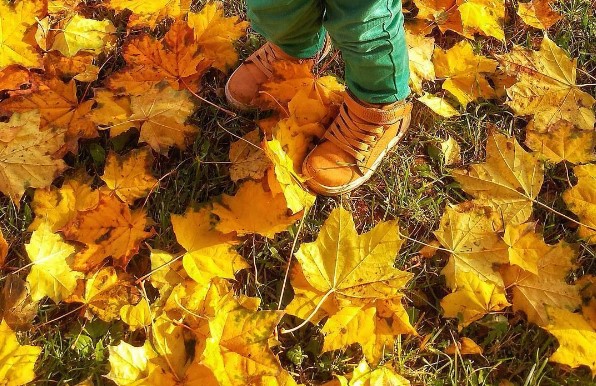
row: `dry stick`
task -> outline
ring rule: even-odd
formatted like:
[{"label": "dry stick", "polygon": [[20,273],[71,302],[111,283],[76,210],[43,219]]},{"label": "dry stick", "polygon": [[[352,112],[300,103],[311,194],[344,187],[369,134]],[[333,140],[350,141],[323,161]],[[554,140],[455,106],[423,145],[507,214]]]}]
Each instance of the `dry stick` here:
[{"label": "dry stick", "polygon": [[35,328],[39,328],[51,323],[53,323],[67,316],[80,310],[85,307],[85,304],[81,304],[80,306],[56,318],[38,325],[32,326]]},{"label": "dry stick", "polygon": [[165,263],[152,270],[148,273],[142,276],[134,282],[137,284],[137,285],[141,283],[141,282],[149,277],[155,272],[171,264],[180,259],[184,256],[184,254],[180,254],[180,255]]},{"label": "dry stick", "polygon": [[[545,204],[535,199],[530,199],[532,202],[537,204],[557,215],[561,216],[567,220],[572,222],[578,225],[583,226],[591,230],[596,231],[596,227],[591,226],[583,223],[568,216]],[[530,197],[524,196],[525,197],[529,198]]]},{"label": "dry stick", "polygon": [[202,97],[192,90],[191,90],[189,86],[184,80],[185,79],[180,78],[180,79],[188,91],[194,96],[198,99],[206,103],[227,114],[235,118],[239,118],[247,120],[248,119],[238,116],[238,114],[234,112],[224,108]]},{"label": "dry stick", "polygon": [[298,227],[297,232],[294,238],[287,263],[281,291],[277,309],[281,311],[282,302],[286,287],[292,260],[299,236],[301,232],[303,226],[309,209],[306,209],[304,214],[300,222]]}]

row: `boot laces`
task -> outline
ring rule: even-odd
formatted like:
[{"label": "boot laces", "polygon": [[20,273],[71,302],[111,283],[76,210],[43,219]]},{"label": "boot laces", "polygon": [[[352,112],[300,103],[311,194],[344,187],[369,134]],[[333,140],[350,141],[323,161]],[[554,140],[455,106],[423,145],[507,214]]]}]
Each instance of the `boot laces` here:
[{"label": "boot laces", "polygon": [[266,43],[249,57],[247,61],[254,63],[269,79],[273,76],[273,63],[278,60],[278,55],[273,45],[269,43]]},{"label": "boot laces", "polygon": [[329,127],[325,135],[325,138],[355,158],[358,163],[363,163],[367,158],[371,150],[379,139],[384,134],[385,128],[381,125],[368,123],[360,119],[356,122],[349,112],[345,103],[341,106],[339,114]]}]

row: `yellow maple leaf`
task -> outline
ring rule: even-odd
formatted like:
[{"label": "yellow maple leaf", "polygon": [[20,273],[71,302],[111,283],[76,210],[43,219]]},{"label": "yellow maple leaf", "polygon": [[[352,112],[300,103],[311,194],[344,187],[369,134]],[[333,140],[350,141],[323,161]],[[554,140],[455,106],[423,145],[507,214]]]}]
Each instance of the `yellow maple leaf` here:
[{"label": "yellow maple leaf", "polygon": [[[316,196],[303,187],[304,178],[299,175],[294,168],[294,162],[284,150],[280,142],[275,138],[270,141],[266,141],[265,146],[266,153],[273,164],[273,172],[267,175],[274,177],[274,182],[271,177],[268,184],[273,192],[280,191],[283,195],[286,201],[288,208],[294,213],[309,209],[315,202]],[[277,182],[278,186],[274,183]]]},{"label": "yellow maple leaf", "polygon": [[514,225],[523,223],[531,216],[533,203],[541,188],[543,181],[544,166],[538,160],[535,154],[526,152],[519,144],[515,138],[509,138],[501,134],[493,133],[489,135],[486,147],[487,158],[484,163],[471,165],[467,171],[459,169],[452,172],[455,179],[460,183],[463,190],[477,199],[483,204],[492,205],[502,217],[504,222]]},{"label": "yellow maple leaf", "polygon": [[19,66],[15,65],[11,65],[0,71],[0,91],[11,91],[20,90],[24,86],[29,86],[31,83],[31,76],[29,71]]},{"label": "yellow maple leaf", "polygon": [[115,35],[116,29],[110,20],[97,20],[85,18],[76,14],[68,19],[62,20],[57,27],[57,32],[53,37],[53,44],[51,48],[60,52],[67,57],[72,57],[80,51],[91,52],[89,53],[98,54],[105,50],[107,44],[112,44],[115,40]]},{"label": "yellow maple leaf", "polygon": [[506,298],[503,286],[485,281],[473,271],[464,271],[458,273],[456,278],[457,284],[457,290],[445,296],[441,301],[441,305],[445,317],[458,319],[460,328],[464,327],[492,312],[496,312],[501,310],[510,305]]},{"label": "yellow maple leaf", "polygon": [[239,188],[234,196],[223,195],[220,202],[214,203],[213,213],[218,216],[220,220],[216,225],[216,229],[224,233],[236,232],[239,236],[256,233],[272,239],[276,234],[284,231],[292,224],[300,218],[302,214],[289,215],[285,199],[282,194],[275,195],[271,192],[264,189],[262,183],[250,181],[246,181]]},{"label": "yellow maple leaf", "polygon": [[350,378],[349,379],[343,376],[336,376],[340,386],[378,386],[382,385],[393,386],[410,386],[410,382],[405,378],[397,373],[387,365],[379,366],[372,370],[365,360],[363,359],[354,370]]},{"label": "yellow maple leaf", "polygon": [[450,135],[447,140],[441,142],[441,151],[444,157],[444,166],[450,166],[461,163],[461,148],[458,142]]},{"label": "yellow maple leaf", "polygon": [[467,337],[462,337],[459,341],[452,344],[445,349],[445,353],[449,355],[482,355],[483,351],[481,347],[473,340]]},{"label": "yellow maple leaf", "polygon": [[558,21],[561,19],[561,15],[552,9],[552,4],[556,1],[552,0],[530,0],[529,2],[519,3],[517,12],[521,19],[528,25],[543,30],[547,30]]},{"label": "yellow maple leaf", "polygon": [[75,293],[65,301],[83,303],[86,307],[86,315],[89,319],[94,315],[107,322],[120,318],[121,309],[127,305],[138,303],[141,298],[140,290],[135,286],[132,277],[125,272],[109,266],[87,274],[85,282],[80,284]]},{"label": "yellow maple leaf", "polygon": [[66,57],[57,52],[48,52],[44,57],[44,68],[48,77],[65,78],[78,80],[82,82],[92,82],[98,79],[99,72],[99,67],[95,66],[93,63],[95,56],[90,53],[81,52],[71,57]]},{"label": "yellow maple leaf", "polygon": [[33,301],[37,301],[47,296],[57,303],[70,296],[74,291],[77,285],[77,280],[83,278],[83,274],[72,269],[72,262],[75,252],[75,248],[71,245],[67,244],[59,234],[54,234],[48,224],[42,224],[38,229],[33,232],[30,241],[25,246],[28,256],[32,263],[30,272],[27,277],[27,281],[31,289],[31,297]]},{"label": "yellow maple leaf", "polygon": [[215,229],[215,222],[211,213],[211,208],[207,206],[197,210],[189,209],[183,216],[171,215],[171,222],[178,242],[187,251],[182,259],[184,268],[188,275],[198,283],[205,284],[215,277],[233,279],[236,272],[249,267],[242,257],[231,247],[238,242],[233,234],[223,234]]},{"label": "yellow maple leaf", "polygon": [[497,39],[504,41],[505,37],[503,29],[503,24],[505,16],[505,0],[458,0],[459,7],[458,10],[461,16],[464,36],[474,35],[476,33],[494,37]]},{"label": "yellow maple leaf", "polygon": [[396,296],[389,299],[376,301],[362,306],[345,306],[329,317],[321,331],[324,335],[323,352],[342,349],[354,343],[360,343],[365,357],[372,363],[378,363],[383,357],[383,353],[391,351],[396,336],[403,334],[416,334],[414,327],[410,324],[408,315],[402,304],[402,296]]},{"label": "yellow maple leaf", "polygon": [[234,386],[245,386],[264,376],[276,376],[280,374],[282,369],[277,359],[269,349],[269,340],[273,335],[273,331],[284,313],[277,311],[257,311],[244,307],[230,294],[221,300],[214,317],[208,320],[209,334],[200,363],[210,368],[220,384]]},{"label": "yellow maple leaf", "polygon": [[101,178],[106,183],[107,187],[111,190],[121,199],[125,202],[131,204],[137,199],[146,196],[152,189],[156,188],[158,182],[150,173],[153,160],[153,156],[150,149],[144,147],[130,152],[123,157],[120,157],[114,153],[109,153],[107,159],[103,174]]},{"label": "yellow maple leaf", "polygon": [[58,14],[70,12],[75,13],[76,7],[80,4],[82,0],[48,0],[48,13],[52,15],[58,15]]},{"label": "yellow maple leaf", "polygon": [[76,152],[79,138],[94,138],[98,136],[97,129],[88,116],[94,103],[92,99],[79,102],[77,95],[76,84],[75,80],[65,83],[58,79],[52,78],[48,79],[37,79],[38,84],[38,90],[28,95],[13,97],[0,102],[0,111],[25,113],[34,110],[39,110],[41,121],[40,129],[44,131],[53,128],[60,130],[66,130],[66,143],[62,152],[71,151]]},{"label": "yellow maple leaf", "polygon": [[142,122],[138,121],[133,121],[128,118],[132,115],[131,104],[131,98],[128,96],[120,96],[109,90],[103,89],[97,89],[95,93],[95,99],[98,105],[90,112],[90,119],[102,129],[109,129],[111,136],[116,136],[126,131],[132,127],[139,128]]},{"label": "yellow maple leaf", "polygon": [[434,112],[439,115],[443,117],[448,118],[455,116],[459,116],[461,114],[448,101],[441,97],[436,96],[425,92],[422,96],[417,98],[417,100],[424,104]]},{"label": "yellow maple leaf", "polygon": [[232,181],[236,182],[240,180],[248,178],[258,180],[264,177],[266,171],[269,167],[271,163],[261,145],[260,130],[257,128],[246,134],[230,145],[229,156],[231,162],[230,171],[230,177]]},{"label": "yellow maple leaf", "polygon": [[[498,288],[503,288],[503,282],[498,272],[494,268],[499,265],[508,263],[507,246],[500,237],[498,233],[502,228],[502,222],[499,215],[490,208],[477,205],[468,201],[459,205],[446,207],[438,229],[433,233],[442,246],[449,250],[450,254],[449,260],[442,273],[446,278],[447,285],[454,291],[460,287],[460,275],[465,274],[472,274],[480,278],[482,282],[494,284]],[[469,279],[466,275],[463,284],[467,284]]]},{"label": "yellow maple leaf", "polygon": [[0,37],[0,71],[12,64],[18,64],[28,68],[37,68],[41,66],[41,57],[30,40],[27,35],[32,27],[35,26],[37,18],[43,18],[47,7],[46,1],[36,0],[20,0],[13,3],[0,2]]},{"label": "yellow maple leaf", "polygon": [[596,145],[596,131],[592,130],[578,130],[572,123],[565,121],[559,121],[556,123],[548,126],[544,132],[538,132],[531,129],[532,125],[526,128],[526,145],[531,149],[540,153],[542,158],[554,163],[566,161],[576,164],[592,162],[596,160],[596,153],[593,152]]},{"label": "yellow maple leaf", "polygon": [[183,21],[176,21],[162,39],[158,40],[146,34],[132,39],[124,45],[123,55],[128,65],[108,78],[107,86],[112,90],[133,95],[141,95],[160,82],[165,81],[176,90],[188,89],[194,90],[199,87],[198,81],[211,64],[200,52],[200,47],[195,40],[193,30]]},{"label": "yellow maple leaf", "polygon": [[514,311],[523,310],[529,321],[543,327],[548,324],[547,307],[553,307],[564,308],[572,311],[582,305],[578,286],[566,284],[565,279],[569,272],[574,266],[572,262],[577,256],[577,250],[572,246],[562,241],[557,244],[545,247],[536,263],[537,273],[535,274],[513,265],[502,268],[502,275],[506,285],[510,288],[513,295],[513,307]]},{"label": "yellow maple leaf", "polygon": [[[473,36],[464,32],[462,22],[461,15],[458,9],[458,2],[455,0],[415,0],[415,3],[419,11],[418,12],[416,18],[420,20],[429,21],[437,25],[441,32],[445,32],[450,30],[460,34],[468,38],[473,39]],[[425,29],[425,32],[430,32]]]},{"label": "yellow maple leaf", "polygon": [[118,11],[122,11],[126,9],[130,10],[133,14],[129,19],[128,23],[129,27],[147,27],[154,28],[160,22],[167,17],[176,18],[183,16],[190,10],[191,0],[153,0],[148,2],[143,0],[110,0],[106,2],[106,6]]},{"label": "yellow maple leaf", "polygon": [[590,244],[596,244],[596,165],[591,164],[574,167],[574,172],[578,179],[578,183],[573,187],[563,193],[563,198],[570,210],[578,216],[581,222],[579,229],[579,236],[583,238]]},{"label": "yellow maple leaf", "polygon": [[152,314],[149,303],[146,298],[142,298],[139,303],[133,305],[129,304],[125,304],[120,310],[120,317],[123,322],[129,325],[132,330],[140,328],[145,327],[150,325],[152,321]]},{"label": "yellow maple leaf", "polygon": [[234,47],[234,42],[244,36],[249,25],[247,21],[240,21],[237,16],[224,17],[223,3],[219,2],[211,2],[206,4],[199,13],[189,13],[188,18],[188,24],[194,31],[195,39],[200,47],[202,55],[212,62],[213,67],[225,72],[229,67],[234,65],[239,59]]},{"label": "yellow maple leaf", "polygon": [[517,77],[518,82],[506,91],[511,100],[508,104],[518,115],[533,115],[532,122],[536,131],[545,131],[550,124],[554,124],[560,120],[572,122],[579,128],[583,130],[594,130],[595,118],[592,108],[596,101],[591,95],[580,90],[576,84],[576,59],[571,60],[568,55],[545,35],[542,41],[539,51],[529,50],[515,45],[510,53],[503,55],[499,58],[504,70],[509,74]]},{"label": "yellow maple leaf", "polygon": [[505,228],[503,239],[508,246],[509,264],[517,266],[528,272],[539,275],[537,262],[544,256],[551,251],[551,246],[547,245],[541,236],[535,231],[536,227],[536,223],[531,222],[518,225],[507,224]]},{"label": "yellow maple leaf", "polygon": [[552,307],[548,309],[548,324],[545,329],[557,338],[559,344],[558,348],[548,360],[567,365],[574,368],[584,365],[589,367],[593,376],[596,376],[596,345],[593,344],[596,340],[596,330],[586,321],[582,315],[571,312],[565,309]]},{"label": "yellow maple leaf", "polygon": [[485,57],[474,53],[472,45],[466,41],[461,41],[448,50],[444,50],[440,48],[435,48],[433,59],[436,77],[445,78],[442,88],[448,91],[458,100],[461,105],[465,107],[468,103],[473,102],[480,98],[489,99],[496,96],[495,92],[486,79],[486,74],[494,73],[497,66],[497,61]]},{"label": "yellow maple leaf", "polygon": [[99,190],[94,190],[91,185],[93,180],[85,173],[78,173],[73,176],[66,179],[60,188],[51,187],[43,189],[36,189],[31,206],[35,214],[35,218],[28,230],[34,230],[38,228],[40,224],[47,223],[51,228],[53,232],[60,230],[70,221],[75,217],[78,211],[84,211],[93,209],[99,204]]},{"label": "yellow maple leaf", "polygon": [[427,79],[431,81],[435,79],[435,71],[432,59],[434,48],[434,38],[416,34],[407,28],[405,30],[409,61],[410,75],[410,84],[413,90],[418,94],[422,94],[422,81]]},{"label": "yellow maple leaf", "polygon": [[64,130],[51,130],[40,131],[40,116],[39,111],[30,111],[22,113],[14,113],[7,123],[0,122],[0,191],[7,196],[18,206],[21,198],[28,187],[41,188],[49,186],[57,175],[66,169],[66,164],[60,159],[55,159],[51,156],[58,151],[64,144]]},{"label": "yellow maple leaf", "polygon": [[3,319],[0,323],[0,379],[3,385],[10,386],[16,386],[28,384],[35,379],[34,366],[42,350],[41,346],[21,345],[18,341],[15,333],[7,324]]},{"label": "yellow maple leaf", "polygon": [[145,231],[150,222],[143,209],[131,211],[127,204],[121,202],[117,197],[102,193],[98,205],[91,210],[80,212],[62,229],[66,239],[80,242],[86,245],[87,249],[79,253],[75,258],[75,266],[78,270],[87,271],[99,265],[108,257],[112,257],[116,266],[126,267],[129,261],[137,252],[141,242],[154,234],[154,230]]},{"label": "yellow maple leaf", "polygon": [[185,123],[194,111],[195,106],[191,99],[191,95],[187,90],[177,91],[167,86],[159,85],[138,96],[132,96],[131,101],[131,108],[132,114],[128,120],[140,123],[140,134],[139,141],[148,143],[156,152],[166,153],[170,147],[175,146],[184,150],[188,144],[197,134],[199,130],[195,125]]}]

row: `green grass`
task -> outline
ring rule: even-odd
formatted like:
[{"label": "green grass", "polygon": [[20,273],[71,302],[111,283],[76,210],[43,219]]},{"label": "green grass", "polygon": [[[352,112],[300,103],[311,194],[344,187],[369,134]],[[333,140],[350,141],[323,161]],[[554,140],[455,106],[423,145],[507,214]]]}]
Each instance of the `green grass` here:
[{"label": "green grass", "polygon": [[[524,119],[512,115],[504,105],[488,101],[471,105],[462,117],[445,120],[437,118],[419,103],[415,104],[413,124],[407,139],[386,160],[370,182],[350,195],[338,198],[320,197],[307,215],[300,233],[297,225],[271,240],[258,236],[249,236],[239,249],[252,268],[239,273],[236,292],[261,298],[263,309],[277,309],[286,266],[295,239],[300,243],[314,240],[323,221],[334,207],[341,204],[353,210],[358,230],[363,232],[382,220],[399,218],[402,231],[415,240],[429,242],[446,205],[467,199],[449,174],[439,154],[440,142],[452,135],[462,146],[464,164],[484,160],[484,144],[490,124],[523,140]],[[434,259],[424,259],[417,253],[422,243],[406,240],[395,265],[416,274],[407,292],[407,308],[420,336],[402,336],[384,358],[416,385],[499,385],[500,380],[508,380],[517,385],[596,385],[585,369],[570,371],[547,362],[556,347],[556,341],[542,330],[526,323],[521,315],[505,314],[490,315],[458,332],[456,321],[442,319],[439,301],[448,292],[440,273],[447,259],[439,253]],[[203,130],[192,146],[183,152],[173,150],[168,157],[158,157],[153,173],[161,178],[160,185],[144,203],[158,234],[148,242],[152,247],[172,251],[179,250],[170,222],[170,215],[183,213],[189,205],[205,202],[223,193],[233,193],[236,187],[228,177],[228,149],[235,136],[253,129],[257,113],[234,117],[203,103],[193,117],[193,122]],[[129,341],[142,340],[142,336],[128,332],[121,323],[106,323],[96,319],[87,322],[72,306],[56,305],[47,300],[40,304],[33,328],[19,335],[23,342],[45,347],[36,367],[37,385],[73,385],[86,379],[97,385],[112,384],[102,376],[109,371],[107,347],[123,338]],[[275,349],[284,367],[306,384],[328,381],[336,374],[347,373],[363,356],[356,345],[342,352],[321,353],[322,339],[318,326],[309,325],[291,334],[281,335],[280,346]],[[555,5],[566,17],[549,31],[549,36],[579,61],[578,84],[596,84],[596,20],[591,0],[564,0]],[[27,228],[32,219],[29,195],[19,209],[4,197],[0,198],[0,224],[12,250],[0,279],[28,263],[24,247],[28,237]],[[106,150],[126,151],[136,145],[136,136],[125,135],[109,140],[105,135],[98,139],[82,143],[80,154],[67,160],[72,167],[85,169],[95,177],[101,174]],[[539,199],[561,212],[566,210],[558,193],[566,188],[568,169],[559,166],[547,168],[544,187]],[[573,241],[573,227],[550,211],[536,208],[536,217],[543,225],[547,240],[552,241],[564,233],[568,241]],[[484,348],[484,356],[456,357],[445,355],[442,350],[461,336],[470,337]],[[227,107],[222,92],[226,77],[213,71],[205,78],[203,96],[219,106]],[[507,36],[516,44],[534,46],[543,33],[525,27],[518,22],[508,24]],[[596,249],[582,244],[577,276],[596,273]],[[259,46],[261,39],[254,34],[237,45],[244,58]],[[481,39],[475,46],[485,54],[505,52],[504,46]],[[141,274],[147,271],[147,251],[132,260],[132,269]],[[225,1],[229,13],[243,14],[244,6],[240,0]],[[325,71],[341,75],[341,60],[336,58]],[[282,300],[282,306],[291,301],[292,291],[289,285]],[[289,327],[297,324],[296,318],[285,317],[282,324]],[[114,71],[122,65],[121,59],[116,59],[107,71]],[[594,95],[596,87],[590,86],[584,89]],[[449,38],[438,43],[449,45]],[[24,279],[26,270],[17,274]],[[515,9],[512,1],[507,9]]]}]

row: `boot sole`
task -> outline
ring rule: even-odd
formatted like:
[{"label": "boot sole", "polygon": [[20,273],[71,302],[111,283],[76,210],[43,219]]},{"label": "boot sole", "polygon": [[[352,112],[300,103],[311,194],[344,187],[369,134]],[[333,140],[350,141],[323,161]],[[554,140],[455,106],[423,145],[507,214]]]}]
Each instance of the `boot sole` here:
[{"label": "boot sole", "polygon": [[309,176],[305,175],[308,188],[315,193],[325,196],[336,196],[350,192],[358,188],[370,179],[389,151],[393,149],[405,136],[409,128],[410,120],[410,118],[404,128],[390,141],[386,149],[383,150],[371,167],[364,175],[345,185],[338,187],[332,187],[321,184],[317,182]]},{"label": "boot sole", "polygon": [[[225,94],[228,104],[238,110],[243,111],[253,111],[257,109],[257,107],[252,105],[241,102],[234,98],[231,93],[229,89],[229,82],[226,82],[224,90],[225,90]],[[327,34],[326,40],[322,50],[320,56],[315,64],[318,65],[324,58],[328,56],[332,49],[331,40]],[[237,70],[237,69],[230,75],[229,79],[234,76]]]}]

